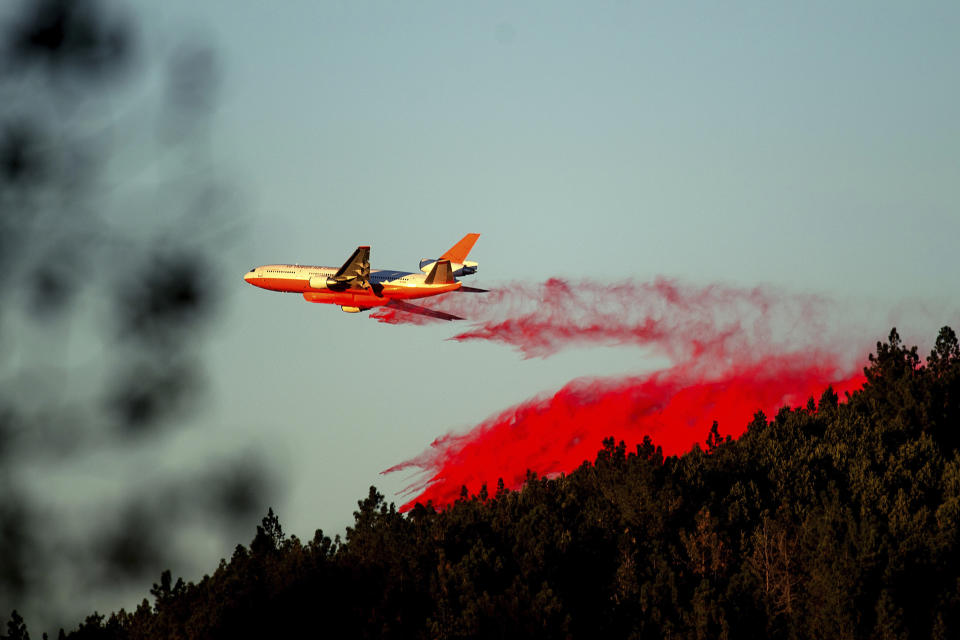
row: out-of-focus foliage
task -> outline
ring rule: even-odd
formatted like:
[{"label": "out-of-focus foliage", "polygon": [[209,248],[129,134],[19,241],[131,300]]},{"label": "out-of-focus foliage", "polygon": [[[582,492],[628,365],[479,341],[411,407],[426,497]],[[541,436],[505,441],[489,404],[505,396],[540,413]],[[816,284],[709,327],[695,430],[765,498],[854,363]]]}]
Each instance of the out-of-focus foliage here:
[{"label": "out-of-focus foliage", "polygon": [[0,608],[49,624],[73,615],[85,594],[119,593],[183,557],[171,542],[176,539],[175,522],[202,522],[205,530],[222,532],[262,511],[265,468],[261,461],[218,456],[202,467],[185,472],[163,458],[165,439],[202,395],[204,374],[199,350],[221,303],[215,284],[230,222],[223,206],[224,189],[209,155],[205,127],[213,102],[217,67],[208,43],[183,41],[168,51],[149,46],[131,17],[117,2],[89,0],[20,0],[4,4],[0,26]]},{"label": "out-of-focus foliage", "polygon": [[630,451],[609,439],[595,458],[567,476],[547,480],[530,474],[523,490],[466,496],[442,512],[421,504],[403,516],[374,489],[361,502],[344,540],[331,540],[318,530],[310,543],[284,535],[278,518],[270,511],[249,547],[237,546],[232,558],[196,584],[173,580],[166,571],[136,611],[90,616],[69,638],[217,638],[256,637],[447,638],[501,637],[660,638],[954,638],[960,636],[960,453],[957,442],[960,401],[960,354],[955,333],[945,326],[925,363],[893,333],[871,359],[865,387],[841,403],[831,388],[802,407],[781,409],[772,421],[759,412],[744,435],[735,441],[705,427],[709,448],[666,459],[649,439]]}]

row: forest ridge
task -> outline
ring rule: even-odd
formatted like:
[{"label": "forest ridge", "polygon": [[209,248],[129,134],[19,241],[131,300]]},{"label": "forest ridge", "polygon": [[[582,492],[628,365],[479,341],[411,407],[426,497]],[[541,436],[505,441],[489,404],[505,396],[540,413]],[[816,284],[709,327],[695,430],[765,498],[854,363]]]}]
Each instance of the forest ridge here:
[{"label": "forest ridge", "polygon": [[[759,412],[736,441],[704,425],[705,447],[667,459],[649,438],[631,450],[609,438],[595,457],[568,475],[546,480],[530,472],[522,490],[493,489],[462,498],[442,511],[421,505],[402,515],[371,486],[343,540],[318,531],[310,542],[284,535],[279,518],[270,510],[249,546],[238,545],[231,557],[197,583],[174,581],[167,570],[135,611],[90,616],[76,629],[60,636],[74,639],[291,637],[412,638],[741,638],[960,638],[960,347],[954,330],[944,326],[926,360],[903,344],[895,329],[870,357],[864,387],[842,402],[830,387],[802,407],[784,407],[771,419]],[[4,638],[28,638],[25,622],[13,611]]]}]

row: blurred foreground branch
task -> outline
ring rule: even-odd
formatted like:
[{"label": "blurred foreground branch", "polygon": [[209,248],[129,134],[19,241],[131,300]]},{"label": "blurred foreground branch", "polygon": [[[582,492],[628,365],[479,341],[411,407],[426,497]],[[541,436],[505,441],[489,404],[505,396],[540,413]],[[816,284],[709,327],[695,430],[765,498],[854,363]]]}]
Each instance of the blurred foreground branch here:
[{"label": "blurred foreground branch", "polygon": [[[201,528],[224,531],[257,514],[269,473],[260,459],[216,459],[203,470],[176,470],[165,442],[196,405],[204,385],[202,345],[223,303],[215,289],[223,247],[235,238],[227,207],[232,190],[218,177],[210,151],[207,131],[214,104],[218,66],[208,42],[183,42],[172,51],[151,52],[129,11],[93,0],[25,0],[6,12],[0,30],[0,369],[0,610],[0,617],[17,608],[35,629],[70,620],[69,616],[91,607],[76,595],[119,591],[144,582],[175,561],[176,544],[158,543],[184,534],[190,521],[207,523]],[[147,474],[151,479],[146,490],[136,481]]]}]

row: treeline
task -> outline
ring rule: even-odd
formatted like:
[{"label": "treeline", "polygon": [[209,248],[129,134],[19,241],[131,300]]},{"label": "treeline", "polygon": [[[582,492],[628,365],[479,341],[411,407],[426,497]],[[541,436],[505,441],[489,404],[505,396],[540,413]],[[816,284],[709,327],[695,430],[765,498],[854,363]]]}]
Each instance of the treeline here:
[{"label": "treeline", "polygon": [[[201,638],[274,637],[427,638],[521,637],[536,638],[958,638],[960,634],[960,352],[955,332],[945,326],[925,361],[893,331],[870,358],[866,386],[842,403],[830,388],[803,407],[781,409],[772,420],[759,412],[740,439],[722,438],[715,423],[703,449],[667,459],[649,439],[631,451],[609,439],[595,459],[566,476],[550,480],[530,475],[523,489],[466,496],[442,512],[420,505],[403,516],[372,487],[342,541],[317,532],[311,541],[285,536],[272,510],[264,519],[249,547],[237,546],[232,558],[196,584],[173,580],[167,571],[136,611],[90,616],[67,638]],[[9,638],[24,637],[25,628],[18,616],[8,623]]]}]

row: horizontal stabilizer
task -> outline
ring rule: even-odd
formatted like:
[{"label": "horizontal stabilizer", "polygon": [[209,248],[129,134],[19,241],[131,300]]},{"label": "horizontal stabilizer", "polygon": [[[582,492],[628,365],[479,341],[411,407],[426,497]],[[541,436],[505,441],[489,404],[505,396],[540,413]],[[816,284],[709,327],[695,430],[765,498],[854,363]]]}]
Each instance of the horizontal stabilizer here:
[{"label": "horizontal stabilizer", "polygon": [[472,293],[486,293],[490,291],[485,289],[480,288],[465,286],[461,286],[457,291]]},{"label": "horizontal stabilizer", "polygon": [[427,275],[424,281],[425,285],[444,284],[449,284],[455,281],[450,261],[445,259],[440,259],[433,267]]},{"label": "horizontal stabilizer", "polygon": [[449,321],[456,320],[463,320],[463,318],[450,314],[419,306],[408,303],[398,299],[393,299],[385,306],[403,311]]}]

